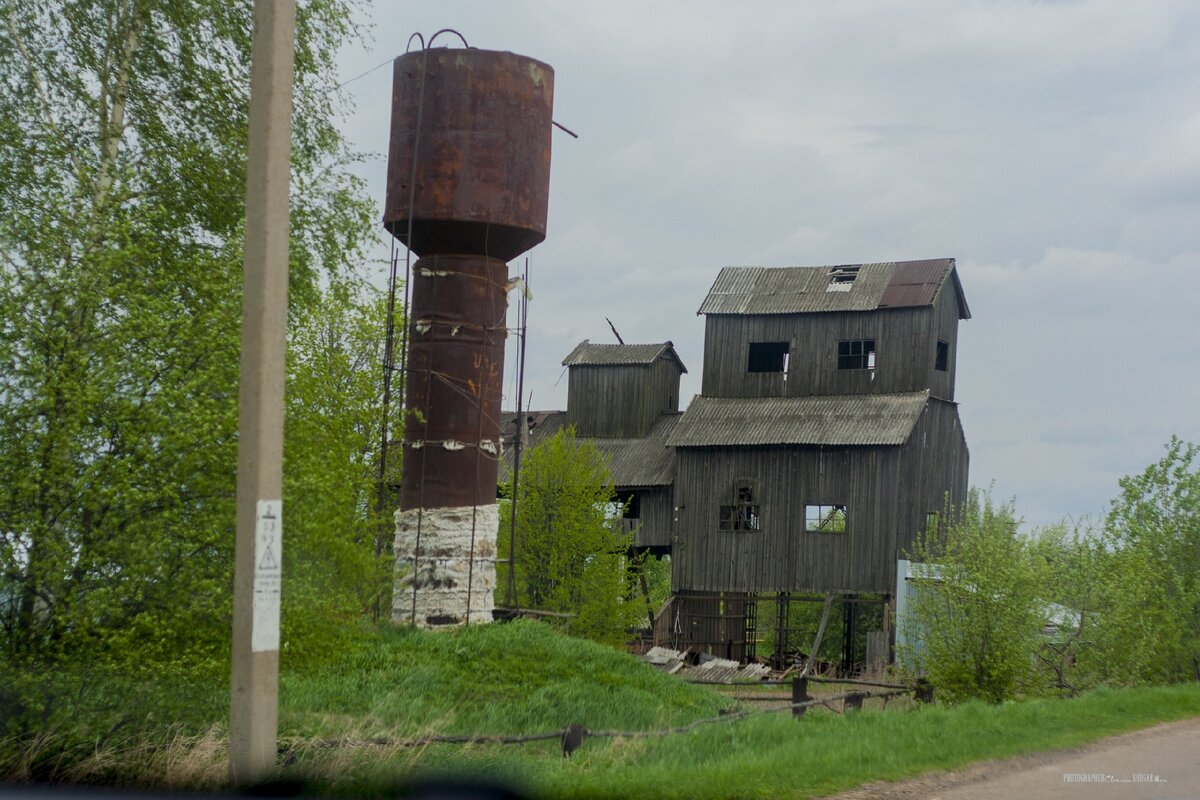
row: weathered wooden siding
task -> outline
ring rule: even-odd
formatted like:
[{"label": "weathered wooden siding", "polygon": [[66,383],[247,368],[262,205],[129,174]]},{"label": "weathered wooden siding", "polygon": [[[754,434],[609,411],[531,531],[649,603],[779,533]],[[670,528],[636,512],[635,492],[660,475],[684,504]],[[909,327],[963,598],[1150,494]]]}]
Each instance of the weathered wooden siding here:
[{"label": "weathered wooden siding", "polygon": [[[926,361],[929,376],[928,384],[933,396],[953,401],[956,369],[957,338],[960,310],[956,296],[951,283],[943,285],[936,299],[933,307],[930,351]],[[935,370],[936,350],[937,340],[948,342],[948,371]]]},{"label": "weathered wooden siding", "polygon": [[[783,315],[707,315],[706,323],[702,394],[713,397],[753,397],[906,392],[929,388],[939,332],[953,337],[957,329],[957,316],[948,330],[942,317],[958,312],[952,291],[942,290],[945,297],[935,321],[935,307],[898,308],[866,312],[841,312]],[[747,373],[748,350],[751,342],[789,342],[789,363],[786,377],[781,373]],[[838,341],[870,339],[876,341],[876,366],[874,370],[839,370],[837,366]],[[939,373],[939,395],[944,396],[943,373]],[[957,343],[951,340],[951,357]]]},{"label": "weathered wooden siding", "polygon": [[636,526],[634,547],[670,547],[672,544],[674,521],[673,489],[670,485],[650,488],[626,487],[617,487],[616,495],[619,500],[625,501],[631,493],[638,493],[640,500],[640,516],[635,520],[625,520],[631,526]]},{"label": "weathered wooden siding", "polygon": [[574,425],[578,436],[601,438],[632,438],[644,436],[662,413],[678,411],[680,371],[674,359],[660,358],[651,364],[615,365],[574,365],[569,368],[567,422]]},{"label": "weathered wooden siding", "polygon": [[890,566],[891,584],[894,588],[895,559],[910,551],[917,532],[925,527],[927,513],[935,512],[942,516],[948,501],[951,508],[960,505],[966,498],[968,488],[969,452],[956,404],[932,399],[915,427],[910,440],[903,449],[902,475],[909,476],[909,485],[898,492],[901,524],[894,529],[896,539],[890,543],[893,556]]},{"label": "weathered wooden siding", "polygon": [[[946,491],[957,501],[966,494],[967,453],[955,405],[931,399],[906,445],[889,447],[814,447],[678,448],[676,473],[677,537],[672,558],[675,591],[837,591],[891,593],[894,587],[895,562],[899,548],[908,546],[928,511],[940,511]],[[760,531],[719,531],[719,506],[729,503],[735,481],[750,480],[760,509]],[[812,533],[804,531],[806,504],[845,504],[848,508],[846,533]]]}]

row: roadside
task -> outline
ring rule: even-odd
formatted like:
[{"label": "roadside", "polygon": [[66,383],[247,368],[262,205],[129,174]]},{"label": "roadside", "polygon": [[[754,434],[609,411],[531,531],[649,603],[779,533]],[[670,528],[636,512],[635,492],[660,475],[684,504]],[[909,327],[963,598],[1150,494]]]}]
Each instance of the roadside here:
[{"label": "roadside", "polygon": [[991,800],[1018,798],[1022,800],[1048,800],[1060,798],[1086,798],[1090,800],[1162,800],[1200,797],[1200,718],[1191,718],[1114,736],[1077,748],[1031,754],[1010,759],[981,762],[956,771],[933,773],[904,781],[865,784],[853,790],[830,796],[826,800]]}]

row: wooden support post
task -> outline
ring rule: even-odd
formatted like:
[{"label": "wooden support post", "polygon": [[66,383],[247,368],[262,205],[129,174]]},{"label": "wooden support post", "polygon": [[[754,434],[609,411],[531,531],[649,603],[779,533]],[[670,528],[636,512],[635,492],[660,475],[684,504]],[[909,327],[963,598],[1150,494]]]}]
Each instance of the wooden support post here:
[{"label": "wooden support post", "polygon": [[792,682],[792,701],[793,705],[792,712],[793,717],[800,717],[804,715],[806,708],[794,706],[794,704],[806,702],[812,699],[807,692],[808,681],[806,677],[795,677]]},{"label": "wooden support post", "polygon": [[562,740],[562,752],[564,758],[568,757],[581,746],[586,736],[587,731],[585,727],[580,725],[573,724],[567,726],[563,733]]},{"label": "wooden support post", "polygon": [[[657,644],[654,640],[655,621],[654,610],[652,605],[648,586],[642,566],[639,564],[637,571],[641,590],[645,601],[651,639],[652,645]],[[649,557],[648,552],[644,557]]]},{"label": "wooden support post", "polygon": [[827,593],[825,596],[821,619],[819,624],[817,633],[815,637],[814,642],[805,666],[800,674],[800,677],[807,677],[810,672],[818,651],[821,645],[828,620],[833,597],[833,593]]}]

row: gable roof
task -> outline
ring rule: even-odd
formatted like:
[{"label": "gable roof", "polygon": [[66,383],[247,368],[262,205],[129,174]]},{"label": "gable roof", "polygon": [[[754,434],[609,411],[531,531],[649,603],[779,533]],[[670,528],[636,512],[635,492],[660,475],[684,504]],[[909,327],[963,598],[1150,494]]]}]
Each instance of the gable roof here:
[{"label": "gable roof", "polygon": [[769,445],[828,445],[833,446],[900,445],[906,442],[930,397],[929,390],[908,393],[749,398],[727,398],[696,396],[676,426],[667,443],[677,447]]},{"label": "gable roof", "polygon": [[[658,418],[645,437],[625,439],[587,438],[608,461],[614,485],[619,488],[653,487],[671,485],[674,475],[674,453],[667,440],[681,418],[679,413],[665,413]],[[566,425],[566,411],[540,411],[527,413],[530,420],[530,432],[527,446],[531,447],[551,437]],[[512,450],[516,416],[510,412],[504,412],[501,423],[503,450],[501,466],[501,481],[511,478],[513,455]]]},{"label": "gable roof", "polygon": [[[945,283],[951,285],[958,301],[960,319],[970,319],[970,312],[957,274],[955,259],[946,259],[808,267],[726,267],[722,269],[697,313],[702,314],[783,314],[843,311],[868,311],[883,308],[918,307],[932,305]],[[852,282],[840,283],[844,290],[831,290],[833,275],[838,272],[854,276]]]},{"label": "gable roof", "polygon": [[586,338],[569,353],[561,363],[565,366],[592,365],[650,365],[661,357],[673,359],[679,366],[681,373],[687,373],[687,369],[674,349],[673,344],[670,340],[663,343],[645,344],[592,344]]}]

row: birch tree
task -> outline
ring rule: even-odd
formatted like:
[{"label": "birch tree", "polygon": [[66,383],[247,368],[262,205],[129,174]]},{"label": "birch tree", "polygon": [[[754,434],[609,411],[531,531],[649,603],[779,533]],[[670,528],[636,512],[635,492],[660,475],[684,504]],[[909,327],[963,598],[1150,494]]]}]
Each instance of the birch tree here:
[{"label": "birch tree", "polygon": [[[0,619],[5,657],[32,670],[64,658],[87,659],[93,666],[175,661],[220,666],[227,650],[237,421],[236,415],[251,7],[249,0],[90,0],[82,2],[7,1],[0,11]],[[340,110],[332,63],[338,44],[353,32],[341,0],[308,0],[298,9],[290,279],[291,316],[300,319],[321,302],[321,275],[351,281],[370,232],[371,207],[346,168],[352,158],[336,128]]]}]

